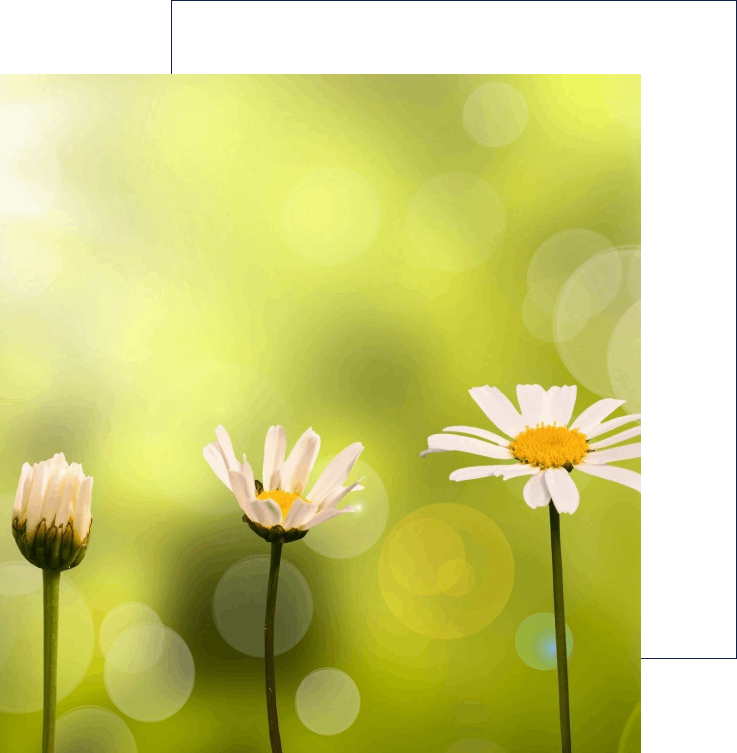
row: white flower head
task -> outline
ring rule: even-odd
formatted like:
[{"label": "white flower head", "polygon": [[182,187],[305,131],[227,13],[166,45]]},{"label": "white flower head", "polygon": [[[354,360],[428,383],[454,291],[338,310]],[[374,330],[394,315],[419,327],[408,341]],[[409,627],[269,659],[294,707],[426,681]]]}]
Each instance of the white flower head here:
[{"label": "white flower head", "polygon": [[81,465],[77,463],[68,464],[63,453],[57,453],[53,458],[33,465],[24,463],[16,493],[12,516],[13,532],[20,550],[28,560],[39,567],[55,570],[61,570],[76,566],[83,558],[86,552],[91,524],[91,501],[93,478],[85,476]]},{"label": "white flower head", "polygon": [[636,426],[591,444],[591,439],[640,419],[639,413],[603,421],[626,401],[609,398],[602,399],[586,409],[571,423],[576,394],[576,386],[551,387],[547,392],[540,385],[517,385],[517,394],[520,410],[497,388],[487,386],[470,389],[470,394],[488,418],[506,437],[483,429],[464,426],[450,426],[428,438],[428,449],[421,454],[456,450],[505,462],[458,469],[449,476],[451,480],[460,481],[500,475],[504,480],[520,476],[532,476],[525,485],[523,495],[527,504],[533,508],[547,505],[552,500],[558,512],[574,513],[579,503],[579,493],[571,472],[575,470],[622,484],[640,491],[641,474],[609,463],[641,457],[641,443],[620,444],[641,434],[641,426]]},{"label": "white flower head", "polygon": [[222,482],[234,493],[247,521],[254,531],[269,541],[293,541],[305,536],[310,528],[343,513],[354,512],[355,508],[347,506],[339,510],[335,508],[347,493],[361,488],[358,482],[348,486],[344,484],[363,448],[360,442],[351,444],[333,459],[318,479],[309,493],[305,494],[310,473],[316,461],[320,446],[320,437],[310,428],[300,437],[286,459],[287,438],[283,426],[271,426],[267,433],[265,444],[262,482],[256,481],[251,467],[244,454],[242,463],[237,461],[230,438],[224,427],[218,426],[215,432],[218,440],[203,448],[204,457]]}]

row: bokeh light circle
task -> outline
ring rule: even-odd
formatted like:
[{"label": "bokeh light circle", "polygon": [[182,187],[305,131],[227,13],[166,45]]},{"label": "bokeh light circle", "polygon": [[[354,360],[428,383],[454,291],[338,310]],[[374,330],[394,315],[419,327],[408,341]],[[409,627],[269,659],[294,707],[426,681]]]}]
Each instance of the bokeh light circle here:
[{"label": "bokeh light circle", "polygon": [[480,86],[469,95],[465,103],[462,114],[463,124],[469,135],[478,143],[490,147],[500,147],[511,143],[521,135],[528,123],[528,108],[524,97],[514,86],[501,82],[492,82]]},{"label": "bokeh light circle", "polygon": [[127,629],[136,625],[147,624],[162,624],[161,620],[157,613],[150,607],[144,604],[136,602],[127,602],[117,606],[108,612],[101,625],[99,633],[99,644],[103,655],[107,656],[110,648],[118,637]]},{"label": "bokeh light circle", "polygon": [[491,741],[481,738],[467,738],[454,743],[446,749],[445,753],[505,753],[503,748]]},{"label": "bokeh light circle", "polygon": [[114,705],[125,714],[139,721],[154,722],[168,718],[180,710],[192,692],[195,676],[194,660],[186,643],[175,631],[162,625],[136,625],[122,632],[109,649],[104,668],[104,682],[109,696]]},{"label": "bokeh light circle", "polygon": [[[228,569],[217,585],[213,599],[213,612],[217,628],[224,639],[234,648],[242,653],[255,657],[264,657],[264,641],[263,626],[270,561],[268,556],[257,555],[242,560]],[[304,636],[311,623],[313,614],[313,600],[311,591],[304,577],[295,566],[286,560],[281,560],[275,622],[275,655],[282,654],[294,647]]]},{"label": "bokeh light circle", "polygon": [[468,173],[451,172],[437,176],[422,185],[410,201],[406,221],[407,232],[412,243],[431,265],[447,270],[461,271],[475,268],[484,263],[500,245],[505,231],[505,211],[501,199],[494,188],[488,182],[477,176]]},{"label": "bokeh light circle", "polygon": [[630,715],[626,723],[621,736],[617,750],[617,753],[640,753],[641,749],[641,703],[638,703]]},{"label": "bokeh light circle", "polygon": [[606,109],[613,118],[634,129],[639,129],[641,117],[641,76],[637,74],[604,74],[602,78],[601,90]]},{"label": "bokeh light circle", "polygon": [[285,201],[282,217],[283,232],[288,245],[296,253],[317,264],[330,265],[349,261],[365,250],[373,243],[381,225],[381,205],[375,190],[365,178],[355,172],[340,168],[324,168],[310,174],[296,184]]},{"label": "bokeh light circle", "polygon": [[640,413],[641,409],[641,305],[639,299],[622,316],[615,326],[610,339],[608,351],[608,372],[614,396],[627,401],[623,408],[631,413]]},{"label": "bokeh light circle", "polygon": [[55,753],[137,753],[137,747],[134,736],[126,724],[118,715],[101,707],[88,706],[77,708],[59,717],[56,723]]},{"label": "bokeh light circle", "polygon": [[[549,613],[538,613],[527,618],[520,624],[515,637],[515,644],[517,652],[523,662],[534,669],[543,670],[555,669],[557,665],[555,628],[554,615]],[[569,658],[573,649],[573,636],[567,624],[566,626],[566,648]]]},{"label": "bokeh light circle", "polygon": [[[310,549],[329,558],[345,559],[357,556],[365,552],[378,541],[386,525],[389,509],[389,502],[387,492],[381,479],[368,464],[359,459],[354,467],[347,484],[359,479],[364,489],[351,492],[338,505],[339,509],[348,505],[355,507],[356,512],[338,516],[322,525],[314,526],[303,540]],[[314,483],[332,458],[325,458],[317,463],[310,476],[310,484]]]},{"label": "bokeh light circle", "polygon": [[[171,499],[189,508],[208,515],[216,513],[241,515],[236,499],[216,476],[202,456],[202,447],[215,440],[215,427],[223,423],[230,434],[238,458],[245,452],[257,475],[262,465],[264,441],[269,426],[282,423],[290,436],[291,422],[290,413],[282,396],[263,374],[240,364],[214,360],[197,361],[193,365],[172,373],[151,397],[143,428],[143,445],[150,475]],[[198,438],[198,444],[193,444],[193,438]]]},{"label": "bokeh light circle", "polygon": [[333,668],[323,668],[312,672],[303,679],[298,688],[295,699],[296,712],[301,722],[314,733],[327,736],[339,734],[349,728],[355,721],[360,710],[360,693],[353,679],[343,671]]},{"label": "bokeh light circle", "polygon": [[470,635],[486,627],[499,615],[509,599],[514,579],[514,559],[506,538],[500,528],[487,516],[467,506],[448,503],[441,503],[421,508],[402,519],[387,536],[379,559],[379,583],[382,594],[390,610],[401,623],[419,634],[434,638],[451,639]]},{"label": "bokeh light circle", "polygon": [[[42,571],[27,563],[9,562],[0,565],[0,670],[0,711],[8,713],[27,713],[41,711],[43,703],[43,638]],[[58,680],[57,696],[60,701],[70,694],[84,678],[91,663],[94,646],[94,627],[90,610],[84,598],[69,577],[62,577],[60,587],[60,607],[59,644],[66,649],[59,652],[57,672]]]},{"label": "bokeh light circle", "polygon": [[[609,344],[618,323],[637,301],[632,292],[639,293],[640,246],[624,246],[605,251],[584,262],[565,283],[556,303],[554,327],[558,352],[564,364],[578,382],[597,395],[612,396],[613,390],[609,370]],[[621,346],[617,352],[626,368],[640,357],[633,352],[640,347],[638,342],[630,340],[629,347],[625,341],[624,348],[632,348],[625,357]],[[633,335],[633,321],[631,317],[625,328],[627,338]],[[630,381],[639,382],[639,372],[628,377]],[[623,409],[633,412],[633,405],[627,402]]]}]

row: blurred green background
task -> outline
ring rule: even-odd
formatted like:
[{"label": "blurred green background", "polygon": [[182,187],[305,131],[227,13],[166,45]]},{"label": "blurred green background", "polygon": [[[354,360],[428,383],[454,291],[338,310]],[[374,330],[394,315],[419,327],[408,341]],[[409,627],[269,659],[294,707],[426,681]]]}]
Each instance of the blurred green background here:
[{"label": "blurred green background", "polygon": [[[452,424],[488,426],[466,390],[489,382],[513,397],[516,383],[579,384],[576,414],[601,395],[626,397],[628,411],[639,407],[640,76],[92,76],[0,78],[0,410],[1,424],[0,487],[8,525],[0,540],[0,748],[20,753],[39,749],[41,582],[25,565],[10,534],[10,510],[21,466],[63,451],[94,477],[92,542],[85,563],[63,577],[58,751],[268,751],[260,642],[267,545],[242,523],[236,502],[200,454],[221,422],[260,474],[265,429],[273,422],[285,425],[291,445],[308,425],[322,436],[321,464],[352,441],[363,441],[361,512],[331,521],[285,549],[276,665],[280,717],[285,751],[553,752],[559,745],[547,512],[524,505],[521,480],[448,481],[450,471],[479,461],[453,452],[419,459],[428,435]],[[639,493],[578,473],[582,499],[577,514],[562,518],[574,746],[578,752],[639,751]]]}]

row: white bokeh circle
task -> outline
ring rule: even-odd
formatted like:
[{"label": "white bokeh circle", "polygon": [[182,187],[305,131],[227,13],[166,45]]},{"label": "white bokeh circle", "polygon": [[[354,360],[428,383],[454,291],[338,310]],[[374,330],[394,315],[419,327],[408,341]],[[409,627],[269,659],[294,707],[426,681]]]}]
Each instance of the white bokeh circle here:
[{"label": "white bokeh circle", "polygon": [[136,625],[147,624],[162,624],[160,617],[152,608],[144,604],[136,602],[126,602],[115,607],[106,614],[99,631],[99,645],[104,656],[108,655],[109,650],[116,640],[125,630]]},{"label": "white bokeh circle", "polygon": [[137,753],[138,748],[133,734],[124,721],[112,711],[97,706],[86,706],[73,709],[59,717],[56,723],[55,753]]},{"label": "white bokeh circle", "polygon": [[479,144],[490,147],[500,147],[510,144],[520,136],[526,127],[529,115],[526,101],[522,94],[512,85],[501,82],[490,82],[479,87],[470,94],[465,102],[462,114],[463,125],[469,135]]},{"label": "white bokeh circle", "polygon": [[351,677],[341,670],[333,668],[323,668],[314,671],[302,680],[298,688],[295,699],[296,712],[300,720],[309,729],[318,734],[327,736],[339,734],[349,728],[355,721],[360,710],[360,692]]},{"label": "white bokeh circle", "polygon": [[[270,561],[268,556],[258,555],[241,560],[226,571],[217,585],[213,599],[213,612],[216,625],[222,637],[235,649],[250,656],[264,657],[264,635],[263,628]],[[280,569],[275,622],[275,655],[282,654],[294,647],[304,636],[311,623],[313,614],[313,600],[311,591],[304,577],[292,563],[282,559]]]}]

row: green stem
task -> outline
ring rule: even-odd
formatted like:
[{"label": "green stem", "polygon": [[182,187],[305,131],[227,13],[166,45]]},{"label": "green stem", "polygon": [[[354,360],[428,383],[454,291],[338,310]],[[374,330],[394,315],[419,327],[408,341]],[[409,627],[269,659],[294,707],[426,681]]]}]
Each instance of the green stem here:
[{"label": "green stem", "polygon": [[569,701],[568,674],[563,577],[560,530],[560,516],[552,501],[549,504],[551,539],[553,583],[557,666],[562,753],[571,753],[572,748],[571,737]]},{"label": "green stem", "polygon": [[42,753],[54,753],[55,745],[55,732],[56,710],[59,605],[60,571],[55,571],[43,569],[44,662],[43,711],[43,726]]},{"label": "green stem", "polygon": [[267,710],[269,731],[272,753],[282,753],[281,743],[278,720],[274,664],[274,634],[275,614],[281,552],[283,544],[274,540],[271,544],[271,556],[267,595],[265,623],[265,681]]}]

